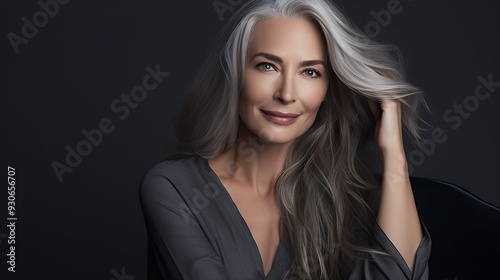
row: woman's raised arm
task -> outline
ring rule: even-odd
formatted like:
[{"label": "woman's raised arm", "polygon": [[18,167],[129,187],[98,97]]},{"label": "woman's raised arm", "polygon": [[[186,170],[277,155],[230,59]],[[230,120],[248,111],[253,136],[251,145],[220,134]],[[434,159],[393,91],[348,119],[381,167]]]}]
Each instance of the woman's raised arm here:
[{"label": "woman's raised arm", "polygon": [[404,259],[410,270],[414,271],[415,255],[423,236],[423,233],[410,182],[406,158],[404,150],[402,133],[401,106],[398,100],[383,100],[380,105],[382,112],[380,118],[377,123],[375,134],[375,138],[381,153],[383,168],[383,172],[380,203],[377,217],[379,225]]}]

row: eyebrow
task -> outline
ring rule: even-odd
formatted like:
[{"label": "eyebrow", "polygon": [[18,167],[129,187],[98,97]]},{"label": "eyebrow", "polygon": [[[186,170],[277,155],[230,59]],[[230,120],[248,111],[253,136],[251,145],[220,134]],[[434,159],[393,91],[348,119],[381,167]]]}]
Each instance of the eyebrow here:
[{"label": "eyebrow", "polygon": [[[279,57],[275,55],[263,52],[259,52],[252,57],[252,61],[255,57],[260,56],[261,56],[278,63],[283,63],[283,60]],[[304,67],[316,65],[320,64],[321,65],[327,69],[326,64],[323,60],[310,60],[306,61],[301,61],[299,65],[301,66],[299,67]]]}]

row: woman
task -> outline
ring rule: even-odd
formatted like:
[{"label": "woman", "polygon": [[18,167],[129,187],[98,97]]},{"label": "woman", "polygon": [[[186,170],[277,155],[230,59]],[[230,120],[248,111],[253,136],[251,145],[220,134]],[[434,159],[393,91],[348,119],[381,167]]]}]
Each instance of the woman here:
[{"label": "woman", "polygon": [[[375,43],[354,28],[335,6],[322,0],[246,1],[222,30],[192,90],[191,96],[181,109],[177,119],[178,136],[187,156],[159,163],[146,173],[141,184],[140,195],[149,236],[149,279],[428,279],[427,263],[430,253],[430,237],[418,215],[412,193],[403,146],[402,129],[404,124],[414,139],[419,139],[418,104],[425,104],[420,90],[405,82],[399,62],[391,56],[391,48]],[[374,162],[370,152],[370,140],[376,140],[383,170],[381,181],[373,174]],[[371,194],[380,188],[380,198],[371,203]]]}]

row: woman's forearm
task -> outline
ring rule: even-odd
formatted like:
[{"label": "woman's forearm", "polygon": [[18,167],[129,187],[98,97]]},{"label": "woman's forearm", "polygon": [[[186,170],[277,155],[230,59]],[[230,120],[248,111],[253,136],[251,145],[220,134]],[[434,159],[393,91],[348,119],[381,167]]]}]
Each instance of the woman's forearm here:
[{"label": "woman's forearm", "polygon": [[403,148],[399,148],[382,152],[383,168],[383,173],[380,203],[378,214],[378,220],[379,224],[385,233],[403,257],[411,271],[413,270],[415,254],[423,235],[409,178],[406,157]]}]

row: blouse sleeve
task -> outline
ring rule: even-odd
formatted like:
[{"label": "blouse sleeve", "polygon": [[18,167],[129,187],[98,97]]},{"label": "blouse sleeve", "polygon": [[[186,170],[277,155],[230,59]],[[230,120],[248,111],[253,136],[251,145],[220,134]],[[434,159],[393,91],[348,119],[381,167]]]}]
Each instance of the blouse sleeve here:
[{"label": "blouse sleeve", "polygon": [[385,279],[425,280],[428,279],[428,262],[431,250],[431,238],[421,218],[420,221],[423,233],[423,237],[416,252],[413,272],[411,272],[408,266],[399,252],[394,245],[389,239],[381,228],[377,221],[375,222],[374,231],[374,247],[387,253],[392,256],[381,256],[380,254],[370,253],[368,258],[358,261],[350,276],[350,280],[357,280],[362,279],[366,280]]},{"label": "blouse sleeve", "polygon": [[194,216],[187,207],[181,207],[185,204],[183,199],[175,187],[167,177],[160,164],[147,171],[142,180],[139,191],[139,196],[145,220],[148,237],[149,248],[148,261],[148,279],[182,279],[205,280],[220,280],[229,279],[228,275],[219,255],[215,252]]}]

